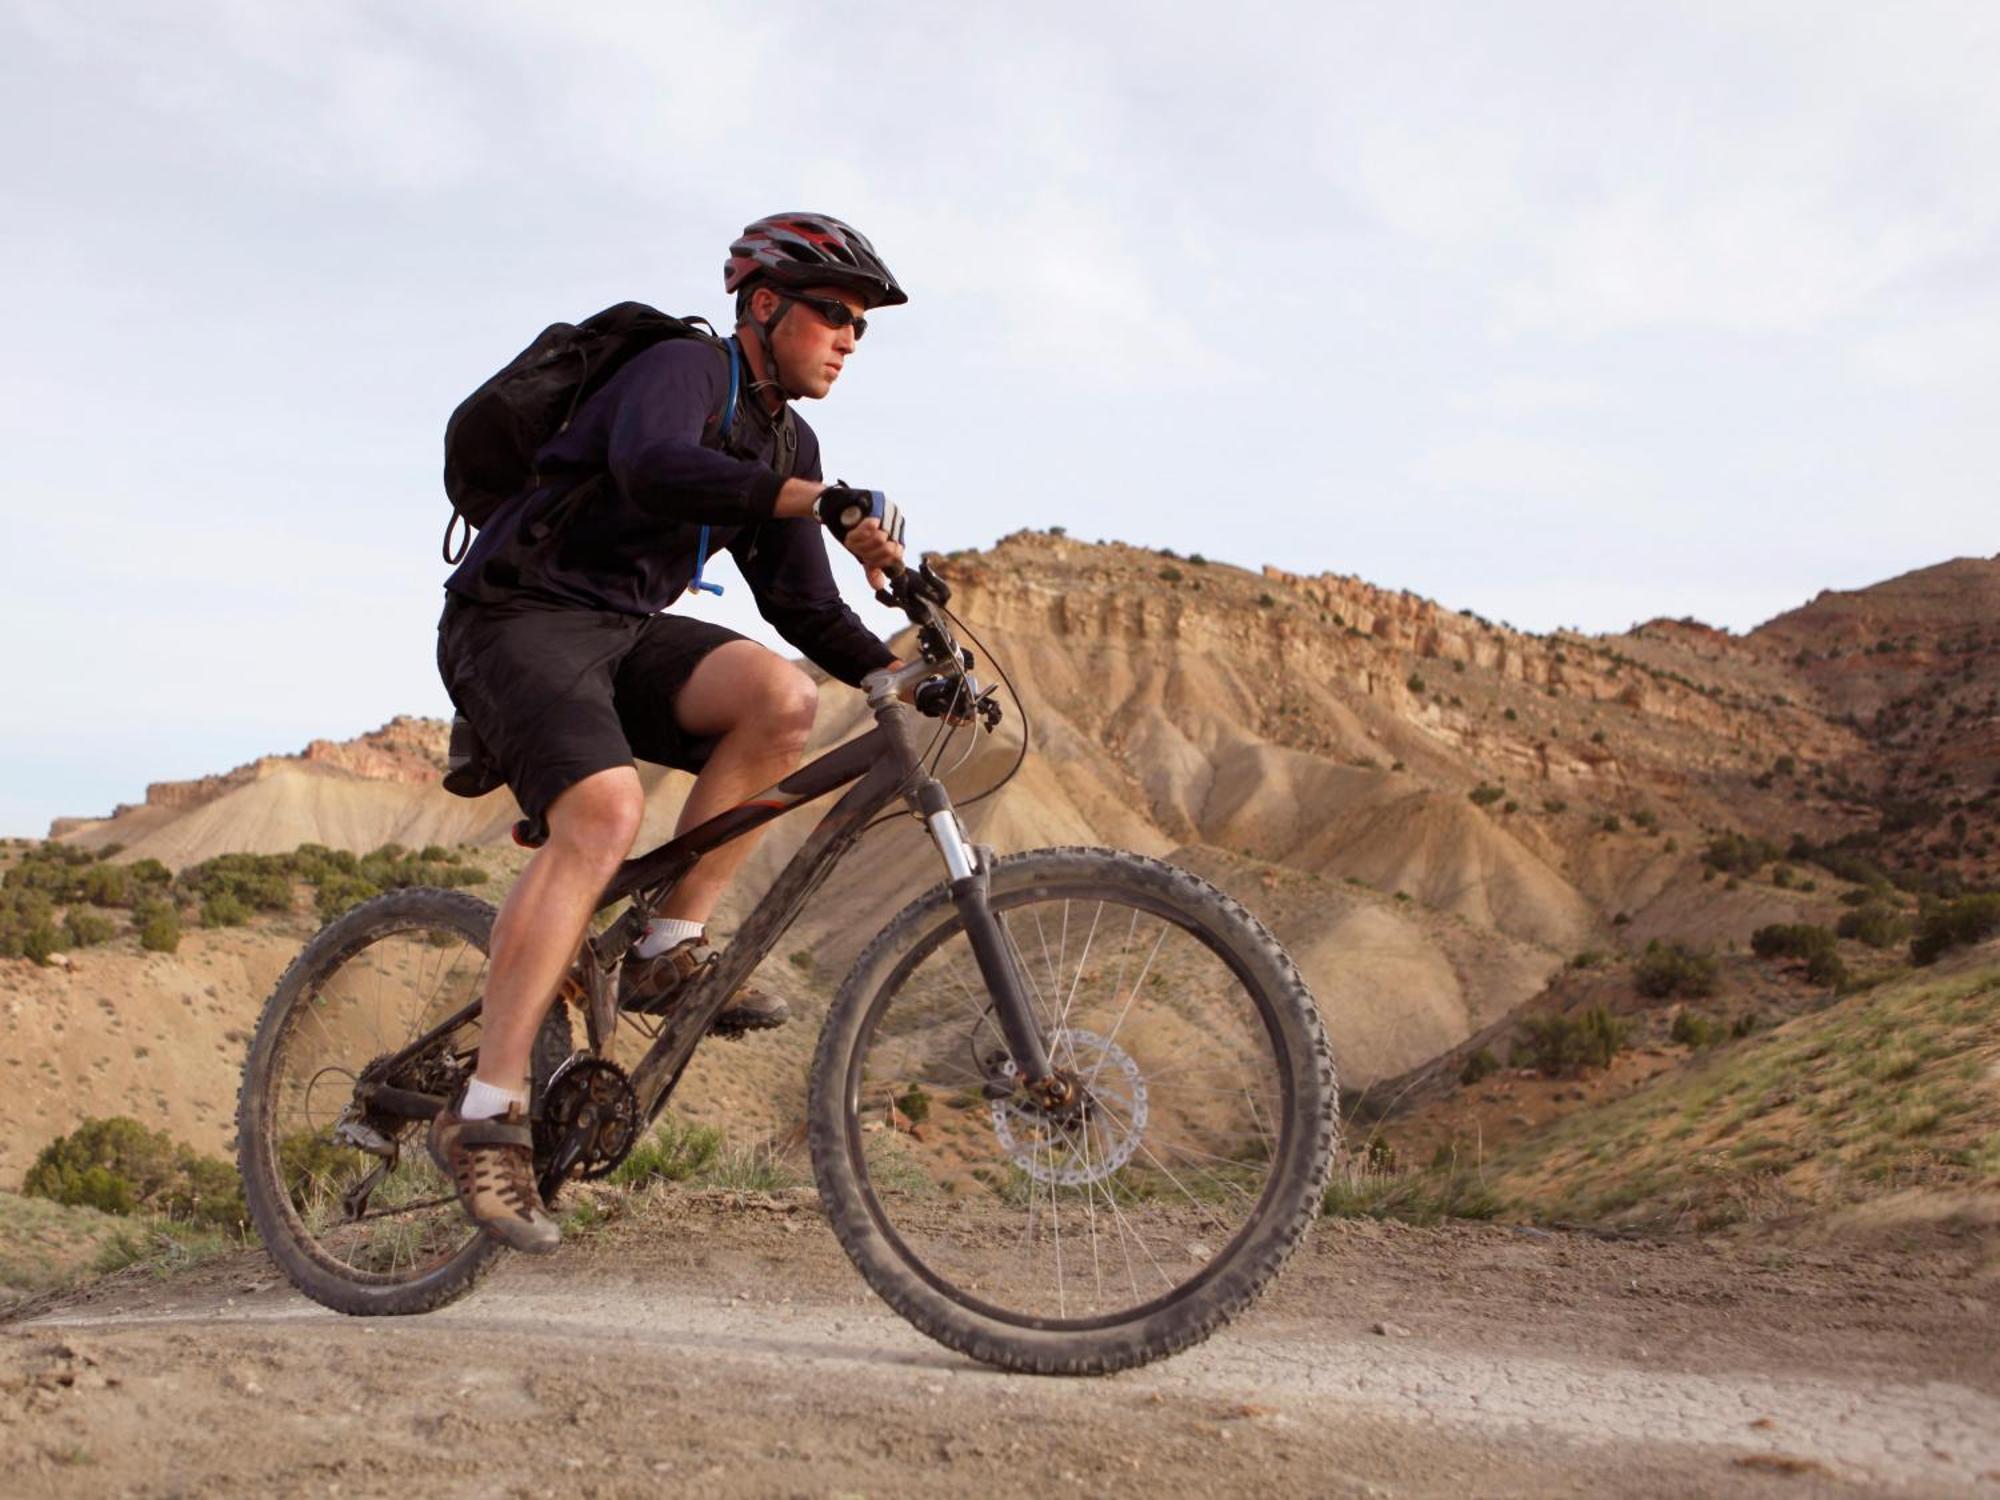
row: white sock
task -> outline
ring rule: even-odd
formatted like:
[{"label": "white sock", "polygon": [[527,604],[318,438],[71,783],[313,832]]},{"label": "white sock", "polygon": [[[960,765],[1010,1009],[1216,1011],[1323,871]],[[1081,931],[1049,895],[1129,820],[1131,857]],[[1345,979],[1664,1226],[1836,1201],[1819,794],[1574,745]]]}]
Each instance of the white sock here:
[{"label": "white sock", "polygon": [[460,1118],[470,1120],[496,1118],[505,1114],[512,1106],[519,1105],[525,1113],[528,1101],[526,1092],[501,1088],[475,1077],[468,1086],[459,1109]]},{"label": "white sock", "polygon": [[651,958],[682,942],[703,937],[704,923],[677,919],[655,918],[650,921],[644,934],[634,947],[634,951],[640,958]]}]

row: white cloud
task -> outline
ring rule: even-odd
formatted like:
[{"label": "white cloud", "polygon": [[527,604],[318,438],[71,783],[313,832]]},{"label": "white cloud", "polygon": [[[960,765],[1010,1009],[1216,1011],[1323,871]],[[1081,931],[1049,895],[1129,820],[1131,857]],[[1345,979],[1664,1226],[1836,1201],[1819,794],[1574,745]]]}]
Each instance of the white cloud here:
[{"label": "white cloud", "polygon": [[87,70],[168,118],[191,122],[200,132],[204,155],[237,156],[299,177],[350,180],[408,192],[462,179],[479,161],[478,141],[469,100],[450,67],[429,53],[416,29],[379,22],[359,8],[329,0],[292,0],[276,6],[249,0],[190,0],[169,8],[141,5],[70,5],[51,0],[15,0],[15,13],[32,37],[70,67]]},{"label": "white cloud", "polygon": [[[0,631],[78,644],[21,660],[12,700],[80,726],[108,701],[71,690],[110,660],[160,711],[225,725],[322,711],[329,726],[375,723],[430,693],[438,431],[453,400],[545,323],[627,295],[719,314],[722,246],[749,217],[788,206],[841,212],[872,234],[915,298],[883,319],[838,399],[810,412],[837,472],[894,488],[927,544],[973,546],[1024,523],[1371,576],[1491,613],[1619,628],[1639,606],[1626,582],[1642,541],[1647,609],[1753,623],[1764,606],[1952,552],[1989,551],[2000,365],[2000,9],[1988,6],[1342,4],[914,6],[438,0],[428,4],[0,0],[0,77],[25,146],[0,158],[0,289],[14,346],[0,408],[10,499],[75,523],[35,527],[36,578],[0,593]],[[224,677],[267,683],[250,703]],[[720,617],[749,623],[733,588]]]},{"label": "white cloud", "polygon": [[1582,520],[1589,516],[1589,504],[1627,504],[1653,494],[1655,485],[1625,462],[1583,445],[1485,432],[1447,441],[1417,457],[1409,466],[1409,477],[1419,485],[1468,497],[1501,495],[1541,501]]}]

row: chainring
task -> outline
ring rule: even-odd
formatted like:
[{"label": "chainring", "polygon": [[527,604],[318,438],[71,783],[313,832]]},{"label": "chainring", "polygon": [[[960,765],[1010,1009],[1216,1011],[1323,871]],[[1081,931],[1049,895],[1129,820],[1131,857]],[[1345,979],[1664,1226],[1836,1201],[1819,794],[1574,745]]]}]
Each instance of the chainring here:
[{"label": "chainring", "polygon": [[545,1171],[557,1162],[568,1162],[561,1179],[594,1180],[608,1175],[625,1159],[637,1141],[643,1124],[638,1101],[625,1072],[610,1061],[579,1054],[558,1069],[544,1093],[541,1115],[533,1127],[537,1167]]}]

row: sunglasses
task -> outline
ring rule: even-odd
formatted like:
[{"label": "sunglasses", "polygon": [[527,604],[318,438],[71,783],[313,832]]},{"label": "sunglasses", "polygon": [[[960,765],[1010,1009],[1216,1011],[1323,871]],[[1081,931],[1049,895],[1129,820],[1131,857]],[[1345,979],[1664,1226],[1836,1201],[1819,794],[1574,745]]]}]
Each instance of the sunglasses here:
[{"label": "sunglasses", "polygon": [[777,294],[781,299],[806,305],[819,314],[829,326],[837,329],[851,325],[857,342],[866,334],[867,318],[863,315],[857,315],[843,302],[836,299],[816,297],[796,292],[779,290]]}]

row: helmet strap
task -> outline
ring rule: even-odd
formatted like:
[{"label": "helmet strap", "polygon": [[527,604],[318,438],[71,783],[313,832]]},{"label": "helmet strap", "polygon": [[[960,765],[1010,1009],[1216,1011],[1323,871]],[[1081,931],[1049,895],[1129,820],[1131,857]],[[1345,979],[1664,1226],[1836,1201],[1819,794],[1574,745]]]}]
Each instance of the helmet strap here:
[{"label": "helmet strap", "polygon": [[761,361],[764,367],[764,378],[752,382],[750,388],[761,400],[767,392],[776,396],[780,408],[797,394],[785,387],[780,377],[774,349],[775,329],[791,309],[791,300],[780,296],[777,310],[761,323],[750,322],[760,345]]}]

